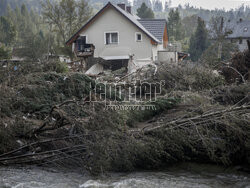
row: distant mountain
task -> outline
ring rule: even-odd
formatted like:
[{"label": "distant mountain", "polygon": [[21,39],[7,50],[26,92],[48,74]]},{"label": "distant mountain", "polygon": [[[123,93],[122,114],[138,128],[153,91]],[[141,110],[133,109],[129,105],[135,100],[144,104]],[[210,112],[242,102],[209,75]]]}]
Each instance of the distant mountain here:
[{"label": "distant mountain", "polygon": [[[22,4],[25,4],[29,10],[33,9],[35,11],[40,12],[41,8],[41,2],[46,1],[44,0],[0,0],[0,16],[4,15],[7,13],[7,9],[8,3],[12,9],[15,9],[17,7],[21,7]],[[99,9],[104,5],[108,3],[109,1],[115,4],[120,3],[124,3],[129,4],[129,1],[127,0],[87,0],[91,6],[95,9]],[[52,0],[55,1],[59,1],[57,0]]]}]

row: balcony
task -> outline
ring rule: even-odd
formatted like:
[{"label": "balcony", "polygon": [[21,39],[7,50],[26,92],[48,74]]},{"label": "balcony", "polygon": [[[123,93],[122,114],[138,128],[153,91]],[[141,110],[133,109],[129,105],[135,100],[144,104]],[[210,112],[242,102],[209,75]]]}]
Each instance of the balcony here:
[{"label": "balcony", "polygon": [[82,45],[77,45],[75,49],[75,54],[78,58],[79,57],[85,58],[90,57],[94,55],[95,46],[92,44],[80,44]]}]

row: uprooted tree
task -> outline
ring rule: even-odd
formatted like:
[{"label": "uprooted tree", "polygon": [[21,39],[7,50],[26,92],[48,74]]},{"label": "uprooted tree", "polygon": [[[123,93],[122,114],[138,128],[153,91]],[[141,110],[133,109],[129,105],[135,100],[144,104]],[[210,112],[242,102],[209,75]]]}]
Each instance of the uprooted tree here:
[{"label": "uprooted tree", "polygon": [[[164,165],[185,161],[194,161],[213,162],[226,165],[245,163],[249,163],[249,115],[250,111],[248,93],[249,89],[247,84],[222,89],[223,85],[222,78],[215,75],[203,67],[194,68],[180,67],[180,65],[164,65],[157,70],[160,75],[155,74],[155,79],[166,80],[165,91],[165,96],[159,97],[157,101],[151,104],[156,106],[157,110],[129,111],[119,111],[105,110],[105,103],[92,103],[89,98],[95,82],[84,74],[77,73],[53,72],[54,68],[50,70],[48,65],[29,63],[27,68],[21,66],[15,71],[5,73],[0,82],[0,164],[8,165],[13,164],[35,164],[66,167],[80,167],[86,169],[95,175],[104,171],[129,171],[137,169],[153,169],[160,168]],[[6,72],[6,69],[1,67],[2,73]],[[98,97],[102,90],[96,95],[91,97]],[[112,95],[106,100],[111,100]]]},{"label": "uprooted tree", "polygon": [[226,62],[222,63],[222,73],[225,77],[228,83],[242,82],[246,83],[247,79],[248,81],[250,77],[250,42],[248,39],[247,44],[248,44],[248,48],[247,50],[243,52],[239,52],[233,55],[231,62]]}]

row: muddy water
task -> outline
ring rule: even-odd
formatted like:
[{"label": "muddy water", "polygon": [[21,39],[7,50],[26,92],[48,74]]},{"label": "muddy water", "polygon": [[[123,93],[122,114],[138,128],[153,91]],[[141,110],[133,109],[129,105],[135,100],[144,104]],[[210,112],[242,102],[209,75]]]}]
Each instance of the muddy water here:
[{"label": "muddy water", "polygon": [[96,178],[90,176],[84,173],[74,172],[64,172],[48,168],[30,167],[0,167],[0,188],[10,188],[8,187],[17,188],[125,188],[129,187],[138,188],[166,188],[171,187],[175,188],[184,187],[205,187],[203,188],[212,187],[219,187],[217,188],[229,187],[250,188],[250,174],[239,172],[234,168],[227,169],[209,165],[187,164],[183,164],[160,171],[152,172],[138,172],[122,174],[120,173],[115,173]]}]

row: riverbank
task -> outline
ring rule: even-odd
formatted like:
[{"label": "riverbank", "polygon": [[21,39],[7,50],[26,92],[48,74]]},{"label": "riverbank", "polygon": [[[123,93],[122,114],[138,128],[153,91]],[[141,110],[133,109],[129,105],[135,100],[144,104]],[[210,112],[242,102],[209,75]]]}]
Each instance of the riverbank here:
[{"label": "riverbank", "polygon": [[147,188],[156,187],[161,188],[176,187],[176,188],[185,186],[186,187],[245,187],[249,186],[250,182],[250,176],[246,173],[238,172],[236,168],[223,168],[215,165],[211,165],[188,163],[181,164],[158,171],[144,171],[129,173],[112,173],[94,178],[85,173],[65,172],[49,168],[44,168],[32,166],[20,167],[0,167],[0,187],[8,188],[13,187],[19,188],[20,187],[38,187],[59,188],[63,187],[80,188],[78,187],[84,188],[97,187],[101,188],[108,187],[126,187]]}]

